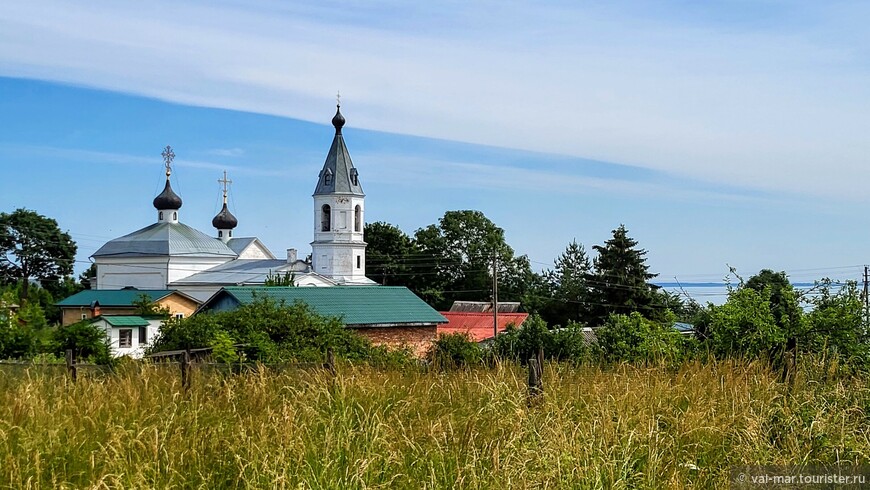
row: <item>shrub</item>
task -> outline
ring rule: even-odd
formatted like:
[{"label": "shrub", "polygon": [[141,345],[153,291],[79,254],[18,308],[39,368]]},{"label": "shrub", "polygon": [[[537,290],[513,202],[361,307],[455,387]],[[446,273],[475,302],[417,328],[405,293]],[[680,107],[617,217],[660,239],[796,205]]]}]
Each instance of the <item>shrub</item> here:
[{"label": "shrub", "polygon": [[545,357],[561,361],[581,362],[589,358],[590,348],[587,344],[582,325],[575,323],[570,323],[567,327],[557,330],[551,331],[545,344]]},{"label": "shrub", "polygon": [[634,312],[629,315],[611,315],[602,327],[596,330],[597,342],[597,347],[604,361],[609,362],[625,361],[630,362],[645,362],[657,360],[678,360],[684,357],[686,340],[676,331],[671,326],[672,320],[661,323],[646,319],[640,313]]},{"label": "shrub", "polygon": [[438,367],[457,367],[475,365],[480,363],[483,358],[483,352],[479,345],[473,341],[469,335],[464,333],[440,334],[428,351],[426,357],[429,362]]},{"label": "shrub", "polygon": [[515,360],[524,363],[530,358],[537,356],[540,348],[545,348],[545,357],[549,357],[547,348],[552,346],[551,333],[545,321],[538,315],[533,313],[526,320],[519,329],[512,325],[496,337],[493,346],[493,352],[498,358]]},{"label": "shrub", "polygon": [[76,359],[89,360],[98,364],[109,364],[111,360],[110,349],[105,331],[87,321],[83,321],[69,325],[58,327],[54,332],[53,337],[54,351],[56,355],[63,356],[67,350],[73,350]]},{"label": "shrub", "polygon": [[248,359],[263,362],[300,361],[311,362],[322,361],[327,349],[331,348],[336,356],[351,360],[367,360],[373,355],[373,348],[370,342],[346,327],[339,319],[320,316],[304,303],[299,302],[289,305],[266,298],[260,298],[231,311],[198,314],[187,318],[167,320],[148,352],[157,352],[166,350],[187,349],[209,346],[216,340],[229,338],[238,343],[245,344],[244,352]]}]

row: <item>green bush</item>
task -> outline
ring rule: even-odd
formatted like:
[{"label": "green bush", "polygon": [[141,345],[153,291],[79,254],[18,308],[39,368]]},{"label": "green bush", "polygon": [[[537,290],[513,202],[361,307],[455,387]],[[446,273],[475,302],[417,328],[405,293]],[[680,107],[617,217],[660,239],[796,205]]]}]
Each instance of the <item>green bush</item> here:
[{"label": "green bush", "polygon": [[547,348],[553,345],[551,332],[548,328],[546,322],[538,315],[533,313],[526,320],[520,328],[510,325],[500,334],[496,337],[493,346],[493,354],[502,359],[514,360],[524,363],[533,357],[537,357],[540,348],[545,348],[545,358],[550,356]]},{"label": "green bush", "polygon": [[570,323],[567,327],[560,329],[551,331],[545,343],[545,357],[559,361],[580,362],[588,359],[590,355],[590,348],[587,344],[582,325],[575,323]]},{"label": "green bush", "polygon": [[111,357],[106,332],[87,321],[83,321],[69,325],[58,327],[53,333],[54,354],[64,357],[66,350],[73,350],[76,359],[93,362],[99,364],[111,364]]},{"label": "green bush", "polygon": [[678,332],[672,328],[672,320],[661,323],[644,318],[640,313],[634,312],[629,315],[611,315],[601,328],[596,329],[597,347],[603,360],[607,362],[645,362],[662,360],[675,361],[683,359],[688,351],[687,340]]},{"label": "green bush", "polygon": [[473,341],[469,335],[464,333],[440,334],[428,351],[426,356],[428,361],[435,366],[444,368],[470,366],[480,364],[483,359],[483,351],[477,343]]},{"label": "green bush", "polygon": [[388,356],[373,348],[370,342],[346,327],[339,319],[320,316],[304,303],[298,302],[290,305],[267,298],[259,298],[232,311],[199,314],[187,318],[167,320],[149,350],[150,353],[168,350],[187,349],[211,346],[217,340],[225,344],[227,338],[244,346],[243,351],[247,359],[262,362],[282,362],[287,361],[320,362],[329,348],[336,356],[354,361],[365,361],[375,357],[384,361]]}]

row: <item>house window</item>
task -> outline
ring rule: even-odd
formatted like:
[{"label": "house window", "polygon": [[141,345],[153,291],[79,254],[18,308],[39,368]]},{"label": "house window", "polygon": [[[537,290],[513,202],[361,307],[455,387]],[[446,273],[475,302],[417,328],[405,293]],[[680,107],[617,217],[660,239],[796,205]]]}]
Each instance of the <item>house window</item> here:
[{"label": "house window", "polygon": [[147,327],[139,327],[139,345],[144,345],[148,343],[147,338]]},{"label": "house window", "polygon": [[356,232],[360,232],[361,230],[361,206],[357,204],[354,210],[354,231]]},{"label": "house window", "polygon": [[132,348],[132,343],[133,333],[132,329],[119,329],[119,348]]},{"label": "house window", "polygon": [[356,268],[359,269],[361,268],[361,256],[359,255],[357,255],[356,260]]},{"label": "house window", "polygon": [[321,231],[330,231],[331,221],[331,207],[327,204],[322,205],[321,227]]},{"label": "house window", "polygon": [[177,313],[173,316],[178,319],[183,319],[184,317],[184,313]]}]

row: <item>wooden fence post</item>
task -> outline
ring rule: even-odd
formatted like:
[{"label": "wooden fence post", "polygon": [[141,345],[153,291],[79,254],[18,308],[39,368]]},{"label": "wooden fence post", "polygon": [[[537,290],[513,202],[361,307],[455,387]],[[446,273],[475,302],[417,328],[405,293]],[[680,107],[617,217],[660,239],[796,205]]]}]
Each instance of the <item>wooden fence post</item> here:
[{"label": "wooden fence post", "polygon": [[326,363],[325,367],[331,374],[335,375],[335,358],[333,349],[331,347],[327,349],[326,359]]},{"label": "wooden fence post", "polygon": [[531,404],[537,402],[543,394],[543,387],[541,375],[541,367],[538,361],[538,359],[533,357],[529,359],[528,363],[529,371],[528,385],[529,393],[529,403]]},{"label": "wooden fence post", "polygon": [[77,372],[76,363],[74,355],[74,351],[71,349],[66,349],[66,363],[67,367],[71,380],[75,383],[77,380]]},{"label": "wooden fence post", "polygon": [[180,365],[181,367],[181,373],[182,387],[186,392],[189,388],[190,384],[190,352],[186,350],[182,353],[182,357]]}]

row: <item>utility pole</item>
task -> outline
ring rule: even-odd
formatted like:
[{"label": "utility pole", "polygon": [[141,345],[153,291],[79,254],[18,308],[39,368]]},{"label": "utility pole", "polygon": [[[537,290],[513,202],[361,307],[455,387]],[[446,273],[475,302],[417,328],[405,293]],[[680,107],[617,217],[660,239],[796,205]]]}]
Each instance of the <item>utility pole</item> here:
[{"label": "utility pole", "polygon": [[870,286],[870,266],[866,265],[864,266],[863,285],[864,314],[864,321],[867,322],[870,317],[870,296],[868,296],[868,286]]},{"label": "utility pole", "polygon": [[493,338],[497,337],[498,331],[498,290],[497,267],[497,255],[495,252],[493,255],[492,261],[493,275],[492,273],[493,282],[492,287],[493,309]]}]

